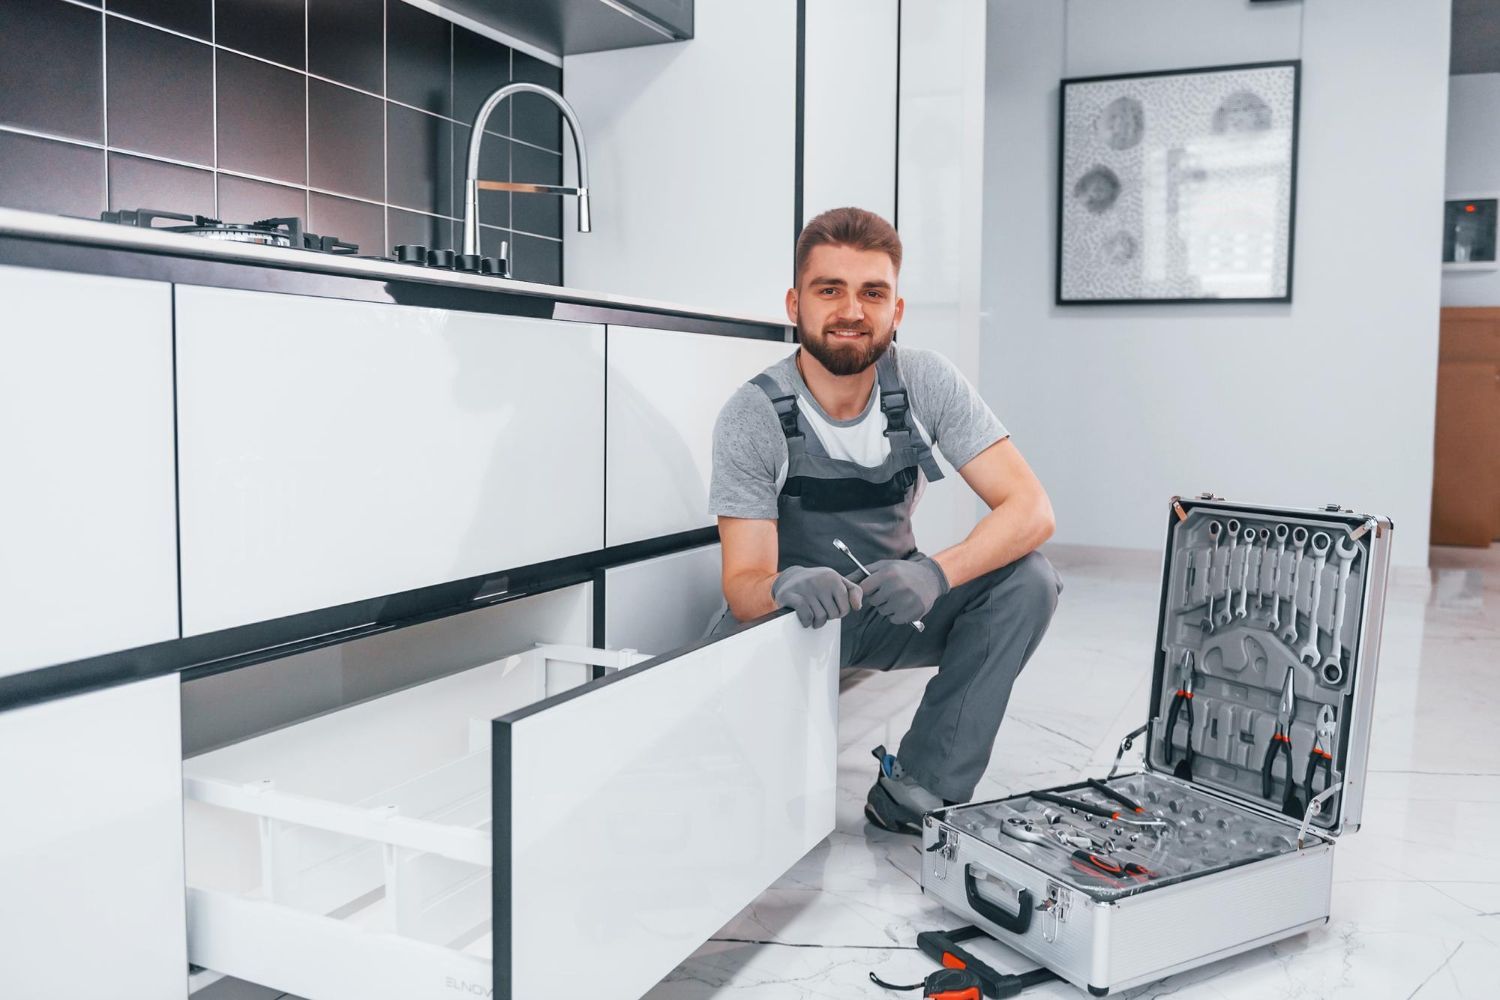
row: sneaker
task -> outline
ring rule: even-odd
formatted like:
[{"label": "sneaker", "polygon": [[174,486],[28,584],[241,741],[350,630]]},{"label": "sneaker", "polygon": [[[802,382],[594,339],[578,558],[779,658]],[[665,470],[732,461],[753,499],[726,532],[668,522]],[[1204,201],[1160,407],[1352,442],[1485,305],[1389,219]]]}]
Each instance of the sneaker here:
[{"label": "sneaker", "polygon": [[920,835],[922,817],[928,812],[945,807],[945,801],[918,784],[915,779],[905,772],[895,755],[888,754],[883,744],[871,752],[880,763],[880,774],[868,794],[864,812],[870,823],[887,831]]}]

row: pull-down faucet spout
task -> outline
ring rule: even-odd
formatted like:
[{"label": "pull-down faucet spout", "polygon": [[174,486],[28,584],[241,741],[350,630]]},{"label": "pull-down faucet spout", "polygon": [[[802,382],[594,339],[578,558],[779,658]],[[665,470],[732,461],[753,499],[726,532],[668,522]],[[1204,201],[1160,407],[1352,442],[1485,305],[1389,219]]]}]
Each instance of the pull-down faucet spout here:
[{"label": "pull-down faucet spout", "polygon": [[[580,123],[573,109],[560,94],[548,88],[532,83],[512,83],[497,89],[484,102],[473,121],[468,147],[465,176],[463,232],[463,254],[479,254],[478,227],[478,199],[480,190],[488,190],[559,195],[576,195],[578,199],[578,232],[591,232],[588,181],[587,153]],[[577,187],[507,181],[482,180],[478,178],[480,151],[485,125],[492,112],[504,99],[519,93],[533,93],[545,97],[560,109],[572,134],[577,160]]]}]

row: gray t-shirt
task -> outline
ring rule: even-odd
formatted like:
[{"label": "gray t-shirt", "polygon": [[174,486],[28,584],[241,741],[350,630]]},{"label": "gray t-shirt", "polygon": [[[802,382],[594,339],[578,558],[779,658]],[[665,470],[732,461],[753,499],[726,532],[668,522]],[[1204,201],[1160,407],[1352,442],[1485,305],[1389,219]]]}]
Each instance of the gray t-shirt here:
[{"label": "gray t-shirt", "polygon": [[[711,515],[756,519],[777,519],[777,498],[787,475],[788,448],[773,406],[761,388],[748,383],[740,387],[721,410],[715,426],[709,506]],[[988,447],[1009,436],[1003,425],[966,379],[947,358],[931,350],[892,346],[899,372],[907,389],[911,416],[952,467],[961,468]],[[878,406],[878,382],[862,414],[848,421],[833,420],[818,404],[795,366],[796,352],[765,370],[782,389],[797,394],[801,415],[830,456],[873,467],[889,455],[885,418]]]}]

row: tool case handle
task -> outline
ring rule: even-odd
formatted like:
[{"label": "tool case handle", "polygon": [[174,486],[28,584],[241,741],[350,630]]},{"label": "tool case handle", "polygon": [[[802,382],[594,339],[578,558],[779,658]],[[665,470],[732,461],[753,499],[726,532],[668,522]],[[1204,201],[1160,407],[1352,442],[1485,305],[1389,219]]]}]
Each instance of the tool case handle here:
[{"label": "tool case handle", "polygon": [[[971,863],[965,866],[964,879],[967,902],[979,915],[1006,930],[1017,935],[1024,935],[1030,927],[1033,910],[1033,895],[1024,888],[1018,890],[1018,911],[1013,915],[981,896],[978,892],[974,871],[977,866]],[[988,877],[993,877],[987,871],[983,873]]]}]

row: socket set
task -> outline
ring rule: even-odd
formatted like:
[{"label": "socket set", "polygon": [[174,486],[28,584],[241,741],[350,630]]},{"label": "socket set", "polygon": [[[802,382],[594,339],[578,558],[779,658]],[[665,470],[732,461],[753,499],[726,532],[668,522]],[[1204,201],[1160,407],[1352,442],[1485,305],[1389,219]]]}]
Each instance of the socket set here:
[{"label": "socket set", "polygon": [[[1302,509],[1230,503],[1208,494],[1170,500],[1151,691],[1144,724],[1124,739],[1108,776],[934,811],[923,818],[923,890],[950,910],[1094,996],[1130,988],[1326,924],[1331,909],[1333,857],[1341,836],[1360,827],[1392,531],[1390,520],[1337,507]],[[1143,772],[1121,774],[1121,762],[1144,733]]]}]

